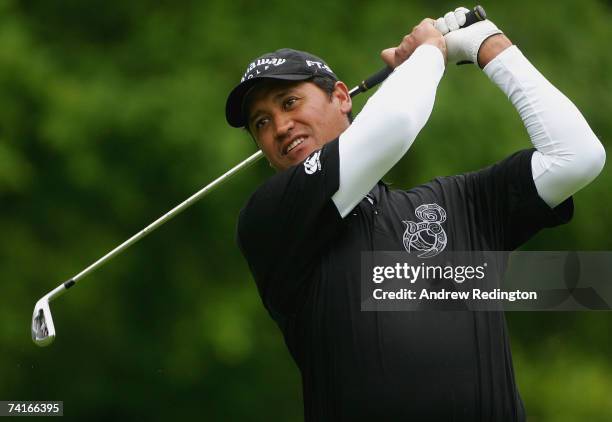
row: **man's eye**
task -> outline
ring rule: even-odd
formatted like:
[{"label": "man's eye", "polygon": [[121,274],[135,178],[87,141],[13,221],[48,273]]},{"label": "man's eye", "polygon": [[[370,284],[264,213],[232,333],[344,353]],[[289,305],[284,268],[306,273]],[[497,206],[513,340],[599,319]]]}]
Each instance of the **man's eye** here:
[{"label": "man's eye", "polygon": [[263,118],[256,121],[255,124],[256,129],[261,129],[267,122],[267,118]]},{"label": "man's eye", "polygon": [[287,109],[291,108],[295,103],[297,100],[297,98],[295,97],[288,97],[284,102],[284,108]]}]

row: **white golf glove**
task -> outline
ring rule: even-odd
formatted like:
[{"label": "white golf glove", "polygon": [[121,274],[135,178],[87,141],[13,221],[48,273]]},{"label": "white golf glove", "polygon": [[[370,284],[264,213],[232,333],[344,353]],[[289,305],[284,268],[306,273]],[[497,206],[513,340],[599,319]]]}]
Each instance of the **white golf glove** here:
[{"label": "white golf glove", "polygon": [[478,52],[481,45],[487,38],[493,35],[502,33],[495,24],[488,20],[479,21],[465,28],[459,28],[465,23],[466,19],[465,15],[470,11],[466,8],[460,7],[454,11],[448,12],[444,16],[436,20],[435,26],[444,36],[447,49],[447,58],[449,63],[463,64],[468,63],[478,63],[477,58]]}]

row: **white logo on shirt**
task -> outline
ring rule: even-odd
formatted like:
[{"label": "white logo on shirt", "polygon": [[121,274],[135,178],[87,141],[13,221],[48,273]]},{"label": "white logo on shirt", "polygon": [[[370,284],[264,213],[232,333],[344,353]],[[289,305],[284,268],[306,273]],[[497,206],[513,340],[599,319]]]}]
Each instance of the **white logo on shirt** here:
[{"label": "white logo on shirt", "polygon": [[303,164],[304,164],[305,172],[310,175],[321,169],[321,165],[319,157],[320,157],[321,151],[319,150],[305,160]]},{"label": "white logo on shirt", "polygon": [[410,253],[412,249],[423,252],[417,256],[423,258],[429,258],[437,255],[445,249],[447,242],[447,236],[441,224],[446,221],[446,213],[444,209],[435,203],[433,204],[424,204],[420,206],[415,210],[415,214],[421,221],[416,223],[412,221],[402,221],[407,226],[403,236],[403,243],[406,250]]}]

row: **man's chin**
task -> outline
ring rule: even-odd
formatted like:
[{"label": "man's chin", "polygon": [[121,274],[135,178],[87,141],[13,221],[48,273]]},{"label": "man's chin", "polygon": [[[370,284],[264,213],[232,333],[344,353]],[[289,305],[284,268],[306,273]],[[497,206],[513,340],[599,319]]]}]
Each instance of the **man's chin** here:
[{"label": "man's chin", "polygon": [[315,151],[319,148],[317,145],[310,142],[306,142],[300,145],[299,145],[292,150],[287,154],[281,157],[281,161],[280,159],[277,166],[273,165],[276,169],[280,171],[288,169],[290,167],[299,165]]},{"label": "man's chin", "polygon": [[290,163],[289,166],[293,166],[297,165],[301,163],[311,154],[316,150],[316,147],[309,143],[306,145],[302,144],[298,146],[288,153],[286,157],[288,158]]}]

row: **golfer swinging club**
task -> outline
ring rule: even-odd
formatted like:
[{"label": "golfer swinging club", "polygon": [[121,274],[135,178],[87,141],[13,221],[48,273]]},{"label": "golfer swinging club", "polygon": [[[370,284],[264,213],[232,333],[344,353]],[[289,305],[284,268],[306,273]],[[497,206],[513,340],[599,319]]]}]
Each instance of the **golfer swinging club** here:
[{"label": "golfer swinging club", "polygon": [[[605,160],[604,149],[575,105],[546,80],[498,28],[488,19],[460,29],[468,9],[460,8],[437,20],[424,19],[396,47],[382,51],[383,62],[395,69],[351,123],[351,100],[347,87],[321,58],[299,51],[285,48],[259,57],[248,66],[240,84],[229,94],[225,114],[231,127],[246,127],[276,171],[250,198],[239,216],[237,238],[266,308],[281,329],[290,352],[302,375],[305,421],[525,421],[525,410],[516,384],[503,312],[360,312],[360,255],[362,251],[403,250],[404,221],[417,220],[416,212],[436,212],[445,237],[438,250],[513,251],[543,228],[568,223],[573,213],[572,195],[599,175]],[[485,169],[450,177],[441,177],[408,190],[392,190],[380,180],[408,150],[432,112],[436,90],[447,63],[473,62],[504,92],[519,113],[532,144]],[[493,134],[480,142],[495,142]]]}]

